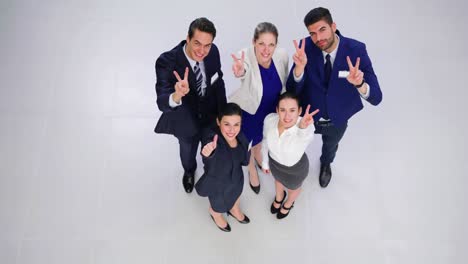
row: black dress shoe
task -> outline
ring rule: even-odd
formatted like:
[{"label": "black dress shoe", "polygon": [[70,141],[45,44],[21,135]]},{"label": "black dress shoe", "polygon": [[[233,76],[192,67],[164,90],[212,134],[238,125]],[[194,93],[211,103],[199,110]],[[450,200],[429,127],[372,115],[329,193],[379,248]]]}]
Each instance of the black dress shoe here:
[{"label": "black dress shoe", "polygon": [[235,219],[240,223],[242,224],[246,224],[250,223],[250,219],[244,214],[244,219],[242,220],[237,219],[237,218],[228,211],[227,213],[228,215],[233,217]]},{"label": "black dress shoe", "polygon": [[194,174],[189,172],[185,172],[183,178],[183,186],[185,190],[187,193],[191,193],[193,191],[194,183]]},{"label": "black dress shoe", "polygon": [[277,215],[277,219],[282,219],[288,216],[290,211],[294,206],[294,201],[293,204],[288,208],[285,207],[284,204],[281,206],[284,210],[287,210],[287,213],[285,214],[281,213],[281,210],[278,211]]},{"label": "black dress shoe", "polygon": [[217,227],[221,230],[225,232],[229,232],[231,231],[231,227],[230,226],[228,222],[225,228],[224,226],[224,228],[217,225],[212,215],[210,215],[213,221]]},{"label": "black dress shoe", "polygon": [[330,164],[322,164],[321,166],[319,180],[320,186],[324,188],[327,187],[331,179],[332,173],[331,169]]},{"label": "black dress shoe", "polygon": [[[283,190],[283,194],[284,194],[282,199],[281,201],[277,201],[275,195],[274,202],[271,206],[270,211],[273,214],[277,214],[281,207],[286,197],[286,191]],[[278,208],[274,207],[274,204],[275,202],[281,206]]]}]

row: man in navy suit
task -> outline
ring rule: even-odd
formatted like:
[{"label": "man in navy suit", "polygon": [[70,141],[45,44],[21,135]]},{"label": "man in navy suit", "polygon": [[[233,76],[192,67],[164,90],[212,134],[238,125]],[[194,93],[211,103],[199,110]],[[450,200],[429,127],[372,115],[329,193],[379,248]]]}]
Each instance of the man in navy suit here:
[{"label": "man in navy suit", "polygon": [[319,182],[322,188],[328,187],[332,174],[330,165],[334,159],[338,148],[338,144],[346,131],[348,120],[363,108],[361,98],[375,106],[382,101],[382,93],[364,43],[342,36],[337,29],[328,9],[320,7],[311,10],[304,18],[304,23],[310,35],[303,40],[300,47],[295,40],[296,51],[293,57],[294,63],[287,81],[287,90],[294,92],[300,96],[302,103],[302,108],[306,109],[307,105],[311,104],[311,111],[321,109],[315,117],[316,134],[322,134],[322,151],[320,159],[321,163]]},{"label": "man in navy suit", "polygon": [[226,95],[218,48],[212,43],[216,35],[216,30],[213,23],[205,18],[197,18],[189,26],[187,38],[171,50],[160,55],[156,62],[156,84],[157,104],[162,114],[155,128],[154,132],[174,135],[179,140],[180,159],[184,169],[183,184],[185,190],[188,194],[193,191],[195,171],[197,167],[196,159],[197,149],[203,133],[211,127],[216,127],[216,115],[226,104]]}]

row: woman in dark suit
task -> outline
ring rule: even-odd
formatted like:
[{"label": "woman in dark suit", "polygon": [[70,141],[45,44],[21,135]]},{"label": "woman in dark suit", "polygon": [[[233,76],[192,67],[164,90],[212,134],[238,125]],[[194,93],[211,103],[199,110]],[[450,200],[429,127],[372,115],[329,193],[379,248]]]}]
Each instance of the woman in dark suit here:
[{"label": "woman in dark suit", "polygon": [[217,120],[218,130],[204,142],[204,146],[202,149],[202,158],[205,165],[204,170],[205,172],[195,186],[197,193],[201,196],[208,197],[210,204],[209,212],[214,222],[222,231],[228,232],[232,230],[222,214],[226,213],[234,218],[241,223],[246,224],[250,222],[249,218],[240,210],[240,203],[239,198],[243,190],[244,178],[242,166],[247,166],[249,162],[248,143],[244,135],[240,132],[242,111],[238,105],[234,103],[228,103],[218,116]]}]

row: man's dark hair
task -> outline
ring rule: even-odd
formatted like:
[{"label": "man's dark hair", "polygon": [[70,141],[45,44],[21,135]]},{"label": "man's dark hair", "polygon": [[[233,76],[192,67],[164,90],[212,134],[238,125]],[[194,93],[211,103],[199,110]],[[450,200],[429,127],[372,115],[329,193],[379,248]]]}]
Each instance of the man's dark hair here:
[{"label": "man's dark hair", "polygon": [[235,103],[234,103],[230,102],[232,103],[227,103],[224,108],[219,111],[218,116],[218,121],[221,121],[224,116],[230,116],[237,115],[241,117],[242,117],[242,111],[240,107]]},{"label": "man's dark hair", "polygon": [[333,21],[330,11],[327,9],[322,7],[318,7],[313,9],[305,16],[304,21],[305,26],[307,27],[319,21],[324,20],[327,24],[332,25]]},{"label": "man's dark hair", "polygon": [[202,18],[198,18],[191,22],[190,27],[189,25],[188,36],[190,40],[193,36],[196,29],[197,30],[211,34],[213,38],[214,39],[216,35],[216,30],[214,25],[211,21],[204,17],[200,17]]}]

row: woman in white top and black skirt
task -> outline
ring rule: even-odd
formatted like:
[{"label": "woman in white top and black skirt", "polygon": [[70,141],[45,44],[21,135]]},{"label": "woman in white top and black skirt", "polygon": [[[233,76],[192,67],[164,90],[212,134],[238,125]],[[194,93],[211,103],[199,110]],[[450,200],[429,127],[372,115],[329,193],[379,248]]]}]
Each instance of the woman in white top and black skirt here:
[{"label": "woman in white top and black skirt", "polygon": [[294,93],[286,92],[280,96],[276,112],[268,115],[264,121],[262,149],[262,168],[265,173],[271,173],[275,179],[276,196],[274,201],[271,206],[271,214],[277,214],[277,219],[281,219],[287,216],[295,201],[300,193],[302,184],[309,172],[309,162],[305,151],[307,147],[313,139],[314,135],[313,117],[319,110],[309,113],[310,105],[308,105],[303,117],[300,117],[302,110],[300,106],[299,99]]}]

